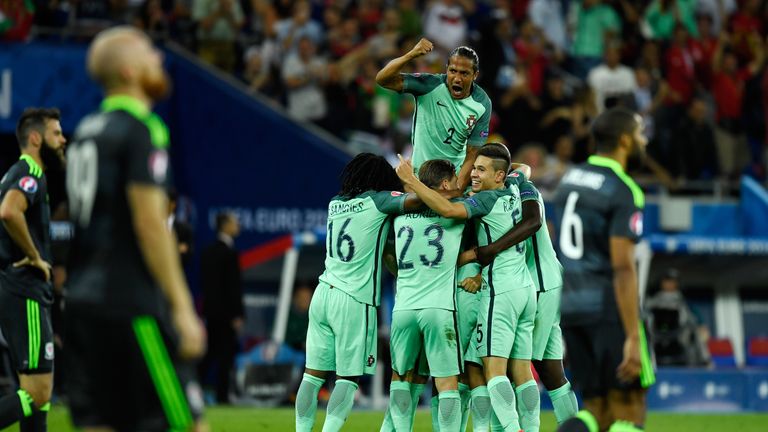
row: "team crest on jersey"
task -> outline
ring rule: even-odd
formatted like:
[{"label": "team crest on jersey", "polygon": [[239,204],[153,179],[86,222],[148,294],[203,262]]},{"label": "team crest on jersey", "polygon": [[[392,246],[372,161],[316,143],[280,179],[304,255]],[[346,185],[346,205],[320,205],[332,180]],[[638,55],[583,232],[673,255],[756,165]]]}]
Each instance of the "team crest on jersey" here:
[{"label": "team crest on jersey", "polygon": [[474,114],[467,116],[466,122],[467,128],[470,129],[474,126],[477,120],[476,115]]},{"label": "team crest on jersey", "polygon": [[164,150],[156,150],[151,153],[149,159],[149,169],[152,176],[155,182],[160,183],[164,182],[166,178],[169,163],[168,158],[168,153]]},{"label": "team crest on jersey", "polygon": [[52,342],[49,342],[45,344],[45,359],[48,360],[53,360],[54,358],[54,347]]},{"label": "team crest on jersey", "polygon": [[395,197],[402,196],[403,194],[402,192],[396,191],[392,191],[391,194],[391,196]]},{"label": "team crest on jersey", "polygon": [[630,224],[630,229],[636,236],[641,236],[643,231],[643,216],[641,211],[637,211],[631,216],[629,226]]},{"label": "team crest on jersey", "polygon": [[36,192],[38,189],[38,183],[33,177],[29,176],[25,176],[19,180],[19,187],[24,191],[31,194]]},{"label": "team crest on jersey", "polygon": [[369,355],[367,359],[367,365],[368,367],[372,367],[373,366],[375,362],[375,358],[373,355]]}]

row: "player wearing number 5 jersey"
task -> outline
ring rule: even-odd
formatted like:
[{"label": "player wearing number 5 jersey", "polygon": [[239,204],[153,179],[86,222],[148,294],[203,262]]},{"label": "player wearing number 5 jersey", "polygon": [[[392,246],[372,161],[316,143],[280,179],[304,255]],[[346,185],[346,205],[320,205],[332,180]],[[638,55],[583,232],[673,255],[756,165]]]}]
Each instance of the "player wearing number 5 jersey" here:
[{"label": "player wearing number 5 jersey", "polygon": [[474,50],[465,46],[458,47],[450,53],[445,74],[400,73],[404,66],[412,60],[432,51],[432,42],[422,38],[408,53],[391,61],[377,74],[376,81],[381,86],[395,91],[413,94],[416,100],[412,131],[413,158],[412,163],[415,174],[427,160],[443,159],[450,161],[458,169],[458,188],[464,191],[470,180],[470,173],[478,150],[487,140],[492,109],[492,102],[486,93],[475,81],[479,73],[479,58]]},{"label": "player wearing number 5 jersey", "polygon": [[[422,211],[399,216],[394,220],[397,264],[397,289],[391,327],[391,347],[393,376],[390,391],[390,411],[395,430],[410,432],[412,412],[415,408],[411,394],[411,386],[405,375],[414,368],[423,350],[439,394],[437,422],[441,432],[459,432],[461,424],[461,403],[458,388],[458,377],[462,368],[462,357],[456,313],[456,261],[460,249],[464,227],[464,221],[442,217],[427,207]],[[419,172],[420,181],[434,190],[456,190],[455,166],[446,160],[432,160],[423,164]]]},{"label": "player wearing number 5 jersey", "polygon": [[393,216],[422,205],[416,196],[401,193],[402,186],[392,168],[384,158],[368,153],[357,155],[345,168],[341,175],[341,191],[329,202],[328,213],[325,270],[319,278],[319,284],[313,296],[309,312],[310,321],[306,344],[307,350],[306,369],[296,400],[296,431],[311,431],[314,424],[318,393],[328,371],[336,371],[337,380],[329,401],[323,431],[337,431],[341,429],[352,407],[359,377],[365,374],[373,374],[376,366],[377,326],[376,310],[380,300],[380,282],[382,270],[382,254]]},{"label": "player wearing number 5 jersey", "polygon": [[[521,246],[500,252],[489,266],[483,270],[483,282],[488,285],[477,319],[479,323],[484,323],[483,331],[478,333],[478,344],[476,348],[483,362],[492,408],[505,431],[519,431],[514,391],[506,375],[509,358],[531,361],[531,341],[536,305],[533,283],[525,263],[525,249]],[[406,185],[411,187],[427,205],[442,216],[460,219],[477,218],[478,245],[484,246],[496,240],[509,231],[520,219],[521,209],[519,195],[504,183],[510,164],[509,153],[490,144],[480,149],[472,171],[472,190],[477,194],[461,202],[450,202],[425,186],[414,177],[409,163],[403,160],[397,169],[397,173]]]},{"label": "player wearing number 5 jersey", "polygon": [[615,107],[601,114],[591,126],[598,153],[589,158],[587,162],[569,170],[564,176],[554,198],[557,213],[558,243],[564,268],[564,282],[561,311],[563,328],[575,387],[582,392],[586,410],[562,424],[560,430],[570,431],[606,429],[626,431],[641,430],[645,417],[645,391],[655,380],[643,327],[641,323],[634,249],[642,231],[643,192],[625,172],[627,166],[642,159],[645,151],[646,140],[643,134],[643,119],[633,111]]}]

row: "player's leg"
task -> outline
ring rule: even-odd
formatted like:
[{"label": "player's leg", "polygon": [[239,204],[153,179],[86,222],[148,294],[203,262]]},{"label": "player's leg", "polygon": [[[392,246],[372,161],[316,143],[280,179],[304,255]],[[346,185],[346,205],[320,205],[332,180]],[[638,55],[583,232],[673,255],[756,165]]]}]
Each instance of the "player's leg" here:
[{"label": "player's leg", "polygon": [[431,373],[434,379],[438,397],[438,424],[440,432],[458,432],[461,426],[461,401],[458,389],[458,377],[462,370],[463,360],[458,332],[458,321],[454,312],[441,309],[424,309],[419,312],[419,322],[424,341],[424,347]]},{"label": "player's leg", "polygon": [[326,311],[328,307],[330,287],[326,284],[320,283],[316,289],[310,304],[309,315],[309,323],[306,344],[306,368],[296,396],[295,415],[295,427],[297,432],[311,431],[314,425],[318,402],[317,396],[325,381],[326,371],[335,371],[335,335],[327,320]]},{"label": "player's leg", "polygon": [[412,373],[421,353],[421,338],[417,321],[417,310],[400,310],[392,313],[390,350],[392,361],[392,380],[390,386],[390,397],[388,409],[394,430],[398,432],[409,432],[411,428],[411,420],[414,409],[411,391],[411,383]]},{"label": "player's leg", "polygon": [[470,356],[476,356],[476,349],[474,343],[469,346],[467,353],[468,360],[465,364],[468,382],[471,389],[470,394],[471,399],[470,404],[470,409],[472,417],[472,430],[479,432],[486,432],[490,430],[490,420],[492,411],[490,399],[482,367],[478,362],[469,360]]},{"label": "player's leg", "polygon": [[526,302],[522,305],[515,332],[515,337],[509,369],[512,373],[513,380],[515,384],[515,390],[517,409],[520,419],[520,425],[525,432],[538,432],[540,425],[540,397],[537,383],[533,378],[531,370],[531,359],[533,355],[532,346],[532,338],[537,306],[535,293],[530,289]]},{"label": "player's leg", "polygon": [[646,389],[638,389],[618,390],[614,389],[609,391],[607,399],[608,410],[610,411],[613,422],[609,430],[613,432],[631,432],[643,430],[646,416]]},{"label": "player's leg", "polygon": [[562,361],[564,351],[562,332],[560,326],[560,302],[562,289],[558,288],[540,293],[537,302],[536,320],[533,333],[533,362],[540,379],[547,390],[553,405],[556,419],[559,425],[578,412],[578,405],[576,397],[570,383],[565,376]]},{"label": "player's leg", "polygon": [[335,336],[335,348],[336,356],[335,361],[337,378],[327,406],[327,413],[323,427],[323,432],[335,432],[341,429],[353,407],[355,394],[357,390],[359,377],[364,374],[371,375],[375,374],[377,351],[377,321],[376,308],[359,302],[344,292],[336,289],[330,289],[329,297],[327,318]]},{"label": "player's leg", "polygon": [[[0,325],[9,347],[13,367],[18,371],[20,380],[20,390],[0,398],[0,430],[20,421],[20,427],[26,427],[25,431],[45,430],[45,420],[52,389],[53,378],[52,374],[53,360],[53,338],[49,315],[46,308],[40,306],[38,302],[13,295],[0,288]],[[50,354],[46,348],[50,343]]]},{"label": "player's leg", "polygon": [[512,383],[507,376],[509,359],[512,355],[516,337],[516,329],[521,315],[524,311],[528,300],[527,290],[513,290],[489,298],[489,306],[485,315],[486,307],[482,310],[477,322],[487,322],[487,329],[486,342],[481,352],[484,356],[483,361],[484,371],[493,410],[497,417],[504,431],[513,431],[517,432],[520,428],[518,415],[516,409],[516,398]]},{"label": "player's leg", "polygon": [[[466,357],[470,344],[474,345],[476,336],[477,316],[480,303],[480,293],[470,293],[461,288],[457,288],[456,297],[456,311],[458,320],[459,336],[462,352]],[[462,408],[462,422],[461,431],[465,431],[468,423],[471,403],[471,388],[466,367],[460,377],[459,382],[459,393],[461,398]],[[460,273],[457,280],[462,280],[462,274]],[[458,271],[462,272],[463,267]],[[475,274],[480,272],[475,270]],[[482,386],[486,385],[483,381]]]}]

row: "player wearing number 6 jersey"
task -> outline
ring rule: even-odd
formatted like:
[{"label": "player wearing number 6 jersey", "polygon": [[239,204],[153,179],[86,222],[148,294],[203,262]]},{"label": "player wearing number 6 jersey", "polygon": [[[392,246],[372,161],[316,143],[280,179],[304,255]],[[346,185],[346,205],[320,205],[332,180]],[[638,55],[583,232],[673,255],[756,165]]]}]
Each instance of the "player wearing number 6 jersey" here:
[{"label": "player wearing number 6 jersey", "polygon": [[[514,393],[511,383],[506,375],[509,358],[529,361],[531,357],[531,337],[536,307],[533,283],[525,263],[525,247],[507,249],[498,254],[490,265],[483,270],[483,282],[488,285],[478,317],[478,323],[484,323],[484,330],[479,336],[477,349],[482,359],[492,407],[504,430],[517,432],[519,428]],[[411,187],[427,205],[442,216],[460,219],[477,218],[478,242],[480,246],[489,244],[508,232],[520,219],[521,208],[519,196],[504,184],[510,163],[509,153],[489,144],[480,149],[472,171],[472,190],[477,194],[461,202],[450,202],[425,186],[414,177],[409,163],[403,160],[396,170],[405,185]]]},{"label": "player wearing number 6 jersey", "polygon": [[401,73],[402,68],[412,60],[432,51],[433,45],[426,39],[422,39],[407,53],[391,61],[377,74],[376,81],[381,86],[395,91],[413,94],[416,100],[412,131],[413,158],[412,163],[415,174],[426,160],[442,159],[450,161],[458,170],[458,188],[464,191],[470,180],[470,173],[478,150],[487,140],[492,109],[492,102],[486,93],[475,81],[479,73],[479,58],[474,50],[465,46],[458,47],[450,53],[445,74]]},{"label": "player wearing number 6 jersey", "polygon": [[[598,152],[585,163],[569,170],[564,176],[554,198],[557,214],[558,240],[564,272],[564,286],[562,294],[562,325],[570,359],[574,386],[583,393],[585,410],[561,425],[563,431],[606,430],[636,431],[643,427],[645,415],[645,391],[655,380],[643,327],[640,321],[634,247],[642,232],[643,192],[625,172],[627,166],[641,159],[647,142],[643,134],[643,119],[634,112],[621,108],[614,108],[601,114],[592,125],[592,132]],[[610,426],[616,420],[620,425]]]},{"label": "player wearing number 6 jersey", "polygon": [[341,190],[329,203],[328,212],[325,268],[311,302],[309,313],[310,322],[306,340],[307,353],[305,373],[297,395],[296,406],[296,431],[311,431],[314,424],[318,393],[328,371],[336,371],[337,380],[329,401],[323,431],[337,431],[341,429],[352,407],[359,377],[365,374],[373,374],[376,366],[377,326],[376,310],[380,300],[380,281],[382,270],[382,254],[393,216],[418,207],[422,204],[416,196],[403,194],[401,185],[393,169],[384,158],[368,153],[357,155],[345,168],[341,175]]},{"label": "player wearing number 6 jersey", "polygon": [[[390,413],[396,431],[410,432],[413,406],[410,384],[406,379],[406,375],[413,368],[423,350],[439,394],[438,421],[440,432],[459,432],[461,424],[461,405],[458,387],[458,376],[461,372],[462,356],[458,333],[455,292],[456,280],[456,262],[461,244],[464,221],[442,217],[427,207],[422,211],[398,216],[395,220],[395,240],[397,263],[397,289],[391,327],[391,347],[393,376],[390,391]],[[419,178],[426,185],[434,190],[456,190],[455,166],[446,160],[425,161],[419,172]]]}]

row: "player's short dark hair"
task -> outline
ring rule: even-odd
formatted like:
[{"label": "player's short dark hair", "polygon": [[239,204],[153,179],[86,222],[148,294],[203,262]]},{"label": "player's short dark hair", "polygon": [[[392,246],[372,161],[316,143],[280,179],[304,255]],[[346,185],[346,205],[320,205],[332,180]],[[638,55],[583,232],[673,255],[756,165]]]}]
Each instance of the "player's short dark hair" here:
[{"label": "player's short dark hair", "polygon": [[436,159],[424,162],[419,170],[418,175],[420,181],[430,188],[434,188],[439,187],[443,180],[451,180],[455,174],[455,165],[448,160]]},{"label": "player's short dark hair", "polygon": [[60,112],[57,108],[28,108],[24,110],[17,123],[16,130],[16,135],[20,148],[24,149],[27,145],[27,141],[31,132],[35,131],[44,136],[47,121],[52,120],[60,120],[61,117]]},{"label": "player's short dark hair", "polygon": [[610,152],[616,149],[621,136],[627,134],[631,136],[635,131],[638,126],[638,124],[635,112],[625,107],[615,107],[605,111],[598,116],[592,124],[591,131],[598,152]]},{"label": "player's short dark hair", "polygon": [[351,198],[367,191],[402,191],[402,185],[394,169],[384,157],[370,153],[361,153],[354,157],[345,167],[340,175],[341,188],[338,196],[346,198]]},{"label": "player's short dark hair", "polygon": [[465,57],[471,61],[473,66],[473,69],[476,73],[479,69],[479,57],[474,49],[467,46],[460,46],[451,51],[448,57],[450,63],[450,59],[455,56]]},{"label": "player's short dark hair", "polygon": [[492,159],[494,170],[500,170],[506,173],[508,172],[511,162],[511,158],[509,150],[502,144],[495,143],[489,143],[480,148],[478,152],[478,156],[484,156]]},{"label": "player's short dark hair", "polygon": [[226,223],[234,219],[234,215],[227,211],[222,211],[216,215],[215,226],[216,224],[216,231],[219,232],[221,231]]},{"label": "player's short dark hair", "polygon": [[510,162],[510,166],[509,170],[511,170],[511,164],[512,158],[511,153],[506,145],[502,143],[498,142],[489,142],[484,145],[485,146],[495,147],[497,148],[501,151],[505,152],[508,156]]}]

